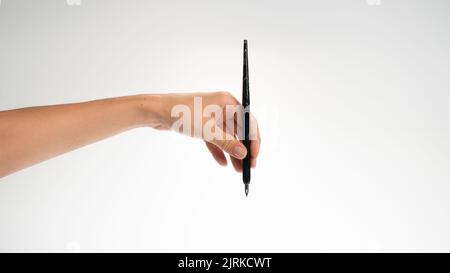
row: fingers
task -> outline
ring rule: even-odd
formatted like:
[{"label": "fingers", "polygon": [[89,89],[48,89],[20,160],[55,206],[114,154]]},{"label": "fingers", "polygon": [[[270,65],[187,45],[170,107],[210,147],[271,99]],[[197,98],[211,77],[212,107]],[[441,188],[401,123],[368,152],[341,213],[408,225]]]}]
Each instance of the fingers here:
[{"label": "fingers", "polygon": [[[229,154],[231,156],[238,159],[242,159],[246,157],[247,151],[244,145],[234,136],[222,131],[221,134],[224,137],[218,138],[213,138],[212,140],[208,141],[213,144],[217,147],[224,152]],[[216,130],[221,130],[221,129],[217,127]]]},{"label": "fingers", "polygon": [[[203,114],[202,129],[202,134],[195,137],[201,137],[205,140],[207,148],[218,163],[223,166],[227,165],[227,159],[225,153],[230,155],[231,162],[236,171],[242,172],[242,159],[250,152],[251,153],[250,164],[253,169],[255,167],[260,148],[261,140],[257,122],[253,115],[250,115],[250,136],[251,144],[249,152],[240,140],[243,134],[242,121],[243,117],[240,102],[228,92],[215,92],[213,93],[194,93],[186,96],[180,101],[186,103],[190,98],[194,98],[194,104],[188,102],[186,112],[196,108],[195,99],[201,96],[203,105],[219,106],[208,112],[215,118],[207,120],[208,115]],[[180,128],[185,128],[183,122],[189,122],[184,119],[185,113],[183,111],[183,119],[178,120],[181,124]],[[221,108],[223,112],[216,111]],[[189,117],[191,112],[185,115]],[[228,116],[229,111],[233,114]]]},{"label": "fingers", "polygon": [[[227,160],[225,155],[221,149],[214,144],[205,141],[206,145],[208,149],[211,153],[216,161],[217,161],[219,165],[224,166],[228,165],[227,164]],[[234,157],[230,156],[231,161],[234,168],[237,172],[242,172],[242,160]]]},{"label": "fingers", "polygon": [[222,166],[226,166],[227,164],[227,160],[222,150],[213,144],[205,141],[205,143],[208,149],[211,153],[214,158],[218,163],[218,164]]},{"label": "fingers", "polygon": [[[257,156],[258,158],[261,143],[261,139],[258,124],[256,119],[252,113],[250,113],[250,130],[249,135],[251,142],[250,150],[251,154],[250,164],[252,168],[255,168],[257,163]],[[242,140],[244,127],[241,121],[242,116],[234,115],[233,117],[227,116],[227,118],[220,121],[219,122],[225,130],[227,134],[236,136],[237,138]],[[224,100],[229,104],[233,105],[237,105],[240,103],[234,97],[226,93],[225,96],[228,99]],[[237,171],[242,170],[242,164],[238,164],[238,161],[232,160],[233,165]],[[230,124],[230,117],[232,122]]]},{"label": "fingers", "polygon": [[237,172],[242,172],[242,160],[232,157],[230,157],[232,164],[234,168]]}]

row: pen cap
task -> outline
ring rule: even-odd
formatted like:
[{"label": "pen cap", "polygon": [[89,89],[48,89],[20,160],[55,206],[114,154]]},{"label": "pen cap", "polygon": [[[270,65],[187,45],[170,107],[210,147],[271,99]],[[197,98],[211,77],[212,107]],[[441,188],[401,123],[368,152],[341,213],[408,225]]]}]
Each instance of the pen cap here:
[{"label": "pen cap", "polygon": [[245,107],[249,105],[250,103],[249,84],[249,76],[248,57],[248,45],[247,40],[244,40],[244,44],[243,61],[243,79],[242,98],[242,105]]}]

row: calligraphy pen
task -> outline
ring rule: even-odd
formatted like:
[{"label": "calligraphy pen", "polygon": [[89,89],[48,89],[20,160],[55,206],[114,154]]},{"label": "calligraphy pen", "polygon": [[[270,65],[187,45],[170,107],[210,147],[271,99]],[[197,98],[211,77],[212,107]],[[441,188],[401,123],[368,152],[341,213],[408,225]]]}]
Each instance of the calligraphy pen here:
[{"label": "calligraphy pen", "polygon": [[250,167],[251,152],[250,147],[251,141],[249,136],[250,122],[250,97],[249,84],[248,53],[247,40],[244,40],[243,66],[243,83],[242,100],[242,104],[244,108],[244,137],[242,141],[245,146],[247,151],[247,156],[242,160],[243,174],[243,182],[245,186],[245,193],[248,197],[250,180],[251,176]]}]

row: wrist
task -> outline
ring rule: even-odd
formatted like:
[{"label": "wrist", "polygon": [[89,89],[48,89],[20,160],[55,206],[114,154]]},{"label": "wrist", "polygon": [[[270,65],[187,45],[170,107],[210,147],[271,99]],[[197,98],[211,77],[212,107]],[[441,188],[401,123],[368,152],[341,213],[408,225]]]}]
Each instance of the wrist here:
[{"label": "wrist", "polygon": [[160,94],[144,94],[140,95],[137,95],[139,103],[137,104],[138,110],[139,119],[142,126],[149,127],[161,130],[166,130],[170,129],[170,116],[171,108],[168,104],[169,99],[166,97],[170,95]]}]

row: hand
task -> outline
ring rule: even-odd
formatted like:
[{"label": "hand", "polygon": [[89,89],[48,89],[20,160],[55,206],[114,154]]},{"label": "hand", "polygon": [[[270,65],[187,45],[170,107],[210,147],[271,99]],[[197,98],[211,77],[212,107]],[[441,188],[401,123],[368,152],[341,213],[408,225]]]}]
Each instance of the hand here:
[{"label": "hand", "polygon": [[[0,111],[0,144],[0,178],[19,170],[45,160],[133,128],[148,126],[158,129],[175,129],[174,125],[181,125],[182,131],[186,134],[204,139],[207,147],[219,164],[226,165],[227,161],[224,153],[230,154],[232,164],[237,171],[242,171],[242,165],[241,160],[245,157],[247,152],[244,145],[237,138],[238,134],[242,129],[241,118],[228,114],[226,110],[228,106],[240,106],[239,102],[227,92],[178,94],[149,94],[112,98],[79,103],[45,106],[40,106],[4,111]],[[260,139],[256,120],[251,116],[250,138],[251,142],[251,166],[255,167],[260,145]],[[183,116],[177,115],[177,109],[183,109]],[[198,108],[197,102],[200,100],[203,107]],[[180,122],[180,117],[182,121],[190,119],[191,123]]]},{"label": "hand", "polygon": [[[216,161],[223,166],[227,166],[227,160],[224,153],[229,154],[232,164],[237,172],[242,172],[242,159],[246,157],[247,151],[245,147],[241,142],[242,137],[238,137],[242,129],[241,119],[236,115],[227,115],[227,107],[232,108],[240,105],[239,101],[228,92],[215,92],[209,93],[171,94],[161,95],[161,102],[159,112],[159,121],[156,126],[151,126],[160,129],[166,129],[177,130],[174,126],[175,123],[179,123],[190,119],[190,123],[181,125],[181,132],[190,136],[204,139],[207,147]],[[256,119],[251,115],[250,129],[251,147],[251,167],[255,168],[261,141]],[[220,112],[214,111],[209,115],[205,115],[209,106],[209,110],[221,110]],[[184,110],[182,115],[177,115],[177,105],[179,110]],[[185,127],[190,125],[190,129]]]}]

